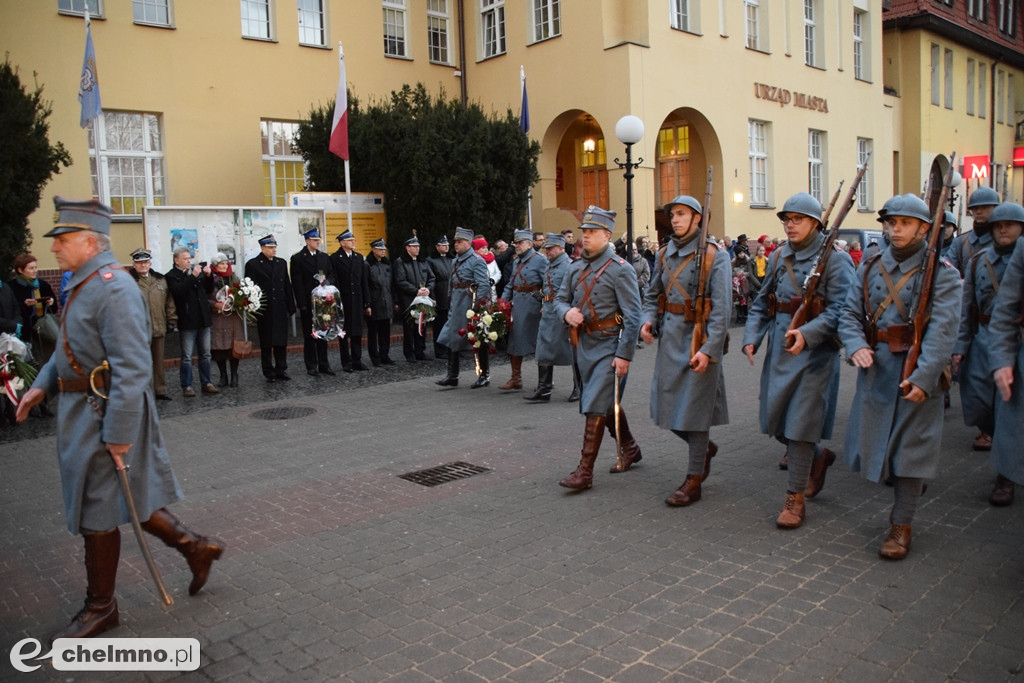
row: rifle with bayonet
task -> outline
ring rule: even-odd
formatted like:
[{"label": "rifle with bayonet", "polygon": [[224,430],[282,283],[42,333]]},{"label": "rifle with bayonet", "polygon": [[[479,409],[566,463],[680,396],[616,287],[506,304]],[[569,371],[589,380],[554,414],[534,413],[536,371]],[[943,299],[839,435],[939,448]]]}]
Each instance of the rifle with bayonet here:
[{"label": "rifle with bayonet", "polygon": [[[807,322],[815,304],[817,288],[827,267],[830,256],[834,252],[839,229],[853,205],[855,201],[857,190],[866,172],[870,153],[867,154],[847,193],[833,226],[827,230],[825,238],[818,250],[811,268],[803,284],[800,304],[793,313],[787,331],[797,330]],[[791,348],[795,342],[794,336],[786,335],[783,341],[784,348]],[[823,216],[823,225],[825,225],[826,216]],[[815,315],[821,311],[813,311]]]},{"label": "rifle with bayonet", "polygon": [[694,324],[691,342],[690,356],[691,360],[699,351],[708,338],[707,325],[711,306],[707,294],[707,281],[711,264],[706,262],[706,258],[708,251],[707,242],[710,219],[710,204],[712,197],[712,188],[713,166],[709,166],[707,173],[706,191],[699,231],[695,256],[695,271],[697,279],[697,291],[694,300]]}]

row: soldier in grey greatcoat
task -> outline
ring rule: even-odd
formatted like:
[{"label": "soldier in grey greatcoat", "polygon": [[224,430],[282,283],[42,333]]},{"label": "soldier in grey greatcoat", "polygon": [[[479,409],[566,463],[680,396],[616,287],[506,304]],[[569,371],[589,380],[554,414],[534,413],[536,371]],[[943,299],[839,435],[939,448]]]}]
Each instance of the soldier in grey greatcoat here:
[{"label": "soldier in grey greatcoat", "polygon": [[786,502],[775,523],[781,528],[798,528],[805,518],[804,498],[816,495],[823,486],[826,470],[835,461],[835,453],[819,445],[819,440],[831,438],[838,393],[840,364],[839,346],[835,338],[844,299],[854,272],[852,260],[845,251],[832,252],[817,286],[815,300],[809,303],[806,323],[797,329],[788,331],[792,318],[801,304],[806,278],[814,269],[825,238],[821,231],[821,204],[809,194],[800,193],[790,198],[778,214],[788,238],[787,242],[773,252],[761,290],[750,311],[745,328],[742,349],[753,366],[755,354],[767,335],[766,354],[760,384],[760,426],[763,433],[776,438],[787,446],[788,476]]},{"label": "soldier in grey greatcoat", "polygon": [[[575,360],[581,376],[582,393],[579,410],[586,418],[581,459],[576,470],[560,482],[561,486],[578,490],[591,489],[594,466],[606,426],[614,439],[617,434],[623,450],[611,472],[622,472],[641,459],[641,451],[629,428],[625,413],[620,409],[616,419],[615,386],[618,382],[620,398],[624,391],[630,363],[635,353],[640,323],[641,305],[635,270],[625,259],[616,256],[610,242],[616,213],[590,205],[580,227],[583,234],[583,254],[580,260],[572,264],[554,301],[555,312],[570,328],[570,337],[575,343]],[[616,421],[620,431],[616,433]]]},{"label": "soldier in grey greatcoat", "polygon": [[925,239],[932,219],[926,203],[909,193],[892,200],[886,214],[891,243],[882,253],[862,263],[850,286],[840,319],[839,334],[851,362],[859,368],[856,391],[846,432],[845,457],[852,470],[875,482],[891,479],[895,495],[890,532],[878,552],[885,559],[902,559],[910,549],[912,521],[924,479],[933,477],[937,471],[943,424],[943,377],[955,344],[959,319],[961,288],[958,272],[940,260],[935,269],[928,326],[924,331],[917,366],[905,381],[901,376],[911,337],[910,323],[915,312],[925,258],[930,256]]},{"label": "soldier in grey greatcoat", "polygon": [[570,261],[565,251],[565,238],[559,233],[547,233],[547,238],[543,246],[546,265],[541,278],[542,310],[537,333],[535,359],[538,366],[538,385],[534,393],[522,397],[529,401],[549,401],[553,388],[553,366],[573,365],[573,353],[565,324],[555,311],[554,300],[571,265]]},{"label": "soldier in grey greatcoat", "polygon": [[971,194],[968,200],[967,213],[971,216],[973,223],[971,231],[955,237],[950,245],[943,253],[943,257],[947,260],[960,272],[962,277],[967,263],[973,255],[988,246],[992,241],[989,219],[989,215],[1000,202],[998,194],[995,190],[987,187],[980,187]]},{"label": "soldier in grey greatcoat", "polygon": [[133,265],[128,271],[136,281],[143,294],[149,313],[152,336],[150,347],[153,371],[155,398],[159,400],[172,400],[167,391],[164,368],[165,354],[165,338],[169,327],[176,324],[177,316],[173,297],[170,293],[168,284],[164,275],[151,269],[151,252],[141,248],[132,252]]},{"label": "soldier in grey greatcoat", "polygon": [[534,249],[533,236],[530,230],[518,230],[514,232],[513,244],[516,254],[511,263],[511,275],[503,290],[502,298],[511,303],[510,327],[507,345],[511,368],[511,377],[507,383],[499,386],[500,390],[514,390],[522,388],[521,368],[524,356],[535,353],[537,336],[542,309],[541,294],[542,275],[546,262],[544,256]]},{"label": "soldier in grey greatcoat", "polygon": [[1019,238],[1003,277],[998,294],[993,305],[990,327],[989,363],[999,395],[995,403],[995,426],[989,464],[997,473],[996,487],[990,498],[991,504],[1002,506],[1013,503],[1015,484],[1024,484],[1024,452],[1020,445],[1020,428],[1024,421],[1024,344],[1021,339],[1024,334],[1024,239]]},{"label": "soldier in grey greatcoat", "polygon": [[[456,257],[453,262],[449,282],[450,304],[449,317],[440,334],[440,341],[448,350],[448,364],[446,376],[435,383],[441,386],[457,387],[459,374],[459,352],[466,349],[474,350],[464,334],[467,321],[467,312],[472,309],[474,302],[480,303],[489,297],[491,285],[486,263],[472,248],[473,233],[468,229],[457,227],[453,241]],[[478,376],[471,388],[486,387],[489,383],[489,345],[482,341],[475,351],[478,368]]]},{"label": "soldier in grey greatcoat", "polygon": [[276,257],[277,242],[272,234],[259,239],[260,254],[246,262],[243,275],[249,278],[262,289],[264,306],[257,320],[257,329],[260,343],[262,372],[269,382],[291,379],[287,372],[287,346],[289,321],[296,308],[294,294],[288,274],[288,263],[283,259]]},{"label": "soldier in grey greatcoat", "polygon": [[[650,345],[658,334],[658,349],[650,393],[650,415],[659,428],[668,429],[688,443],[689,460],[685,480],[665,501],[669,506],[687,506],[701,499],[701,483],[709,476],[711,459],[719,448],[709,439],[710,427],[729,422],[722,364],[732,305],[731,268],[728,253],[709,237],[703,245],[699,240],[703,210],[696,198],[681,194],[665,205],[664,210],[670,219],[673,232],[671,240],[657,251],[653,276],[645,295],[641,338]],[[707,338],[696,353],[691,355],[695,318],[695,305],[699,290],[698,249],[703,250],[702,265],[706,303],[710,307],[705,330]]]},{"label": "soldier in grey greatcoat", "polygon": [[[44,236],[55,238],[51,249],[62,269],[73,271],[57,347],[65,351],[53,354],[19,404],[16,418],[22,422],[34,405],[59,392],[57,448],[68,530],[84,536],[87,595],[84,607],[67,626],[50,638],[91,637],[117,626],[120,618],[114,593],[120,549],[120,525],[130,522],[113,456],[130,465],[126,475],[142,528],[183,554],[194,576],[188,591],[192,596],[205,584],[213,561],[222,555],[224,543],[192,533],[164,507],[183,498],[160,433],[152,385],[152,372],[149,350],[150,325],[146,305],[134,280],[120,267],[110,249],[110,207],[93,200],[72,201],[54,197],[58,217],[54,228]],[[106,360],[110,372],[98,374],[92,386],[89,377]]]}]

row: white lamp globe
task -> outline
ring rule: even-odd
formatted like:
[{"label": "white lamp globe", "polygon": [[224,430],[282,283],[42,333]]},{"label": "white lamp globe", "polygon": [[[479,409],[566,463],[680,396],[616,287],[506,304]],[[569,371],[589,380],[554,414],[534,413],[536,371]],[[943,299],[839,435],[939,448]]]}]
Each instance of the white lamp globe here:
[{"label": "white lamp globe", "polygon": [[618,120],[615,126],[615,134],[619,141],[628,145],[635,144],[642,139],[644,132],[644,125],[641,119],[633,115],[627,115]]}]

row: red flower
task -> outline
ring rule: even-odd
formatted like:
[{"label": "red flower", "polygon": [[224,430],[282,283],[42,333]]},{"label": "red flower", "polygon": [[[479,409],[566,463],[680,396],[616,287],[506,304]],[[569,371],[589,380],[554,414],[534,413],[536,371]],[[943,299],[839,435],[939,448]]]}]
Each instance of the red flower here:
[{"label": "red flower", "polygon": [[458,330],[457,334],[461,337],[465,336],[467,332],[466,328],[461,328],[463,329]]}]

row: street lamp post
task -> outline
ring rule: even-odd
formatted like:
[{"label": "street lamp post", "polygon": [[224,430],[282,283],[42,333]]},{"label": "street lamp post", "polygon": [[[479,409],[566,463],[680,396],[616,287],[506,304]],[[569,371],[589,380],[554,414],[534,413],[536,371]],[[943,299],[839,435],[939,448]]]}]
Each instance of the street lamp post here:
[{"label": "street lamp post", "polygon": [[958,197],[956,190],[962,181],[962,177],[960,173],[954,170],[951,177],[951,185],[949,195],[949,208],[950,212],[953,212],[956,201]]},{"label": "street lamp post", "polygon": [[614,158],[614,163],[621,169],[625,169],[626,193],[627,242],[626,247],[627,258],[632,263],[634,245],[633,224],[632,180],[634,176],[633,170],[639,167],[644,159],[638,158],[636,162],[632,162],[631,147],[642,139],[644,132],[644,126],[641,119],[632,115],[623,116],[615,125],[615,134],[619,141],[625,145],[625,163],[620,162],[618,158]]}]

